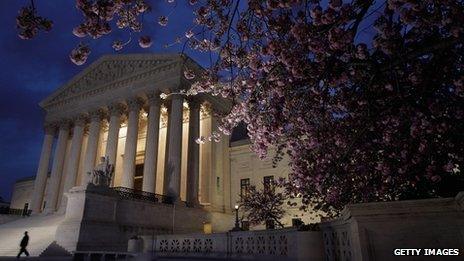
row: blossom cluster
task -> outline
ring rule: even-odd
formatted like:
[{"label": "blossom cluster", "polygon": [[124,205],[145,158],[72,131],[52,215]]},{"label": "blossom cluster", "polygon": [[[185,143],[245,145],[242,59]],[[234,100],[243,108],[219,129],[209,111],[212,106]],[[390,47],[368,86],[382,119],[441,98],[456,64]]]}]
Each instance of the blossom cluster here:
[{"label": "blossom cluster", "polygon": [[[83,13],[84,21],[73,29],[73,33],[76,37],[83,38],[87,36],[97,39],[112,32],[111,21],[116,20],[115,24],[117,28],[122,29],[128,28],[132,32],[138,33],[142,31],[142,22],[139,17],[150,10],[150,6],[143,0],[109,0],[105,1],[93,0],[76,0],[76,7]],[[71,56],[71,61],[77,65],[84,64],[90,53],[89,46],[86,45],[85,51],[81,51],[82,42],[79,46],[72,50]],[[151,37],[144,35],[139,37],[139,46],[146,49],[152,45]],[[118,51],[131,41],[125,43],[120,40],[115,40],[112,45],[113,49]]]},{"label": "blossom cluster", "polygon": [[[289,158],[291,171],[288,179],[280,181],[289,195],[300,195],[303,209],[309,207],[329,213],[337,213],[348,203],[423,197],[437,195],[437,189],[445,180],[461,175],[464,161],[464,3],[459,0],[388,0],[384,1],[364,0],[248,0],[188,0],[195,16],[194,23],[175,43],[185,42],[187,46],[199,52],[209,52],[216,62],[199,76],[187,68],[183,76],[196,84],[184,94],[193,95],[205,93],[230,99],[234,105],[227,115],[223,115],[217,131],[210,137],[200,137],[197,142],[218,141],[221,134],[230,135],[235,127],[242,122],[246,123],[252,149],[262,158],[272,156],[275,164],[286,154]],[[117,28],[128,28],[134,32],[141,32],[142,24],[138,18],[151,8],[142,0],[77,0],[77,7],[84,15],[84,22],[73,30],[76,36],[98,38],[111,32],[110,22],[115,18]],[[22,36],[26,38],[36,35],[37,27],[34,10],[25,9],[17,23],[21,30],[30,30]],[[85,63],[90,52],[89,46],[81,43],[70,55],[72,61],[78,65]],[[144,35],[137,41],[141,47],[146,48],[152,45],[151,37]],[[161,15],[157,21],[160,26],[168,26],[169,15]],[[121,50],[127,43],[119,40],[113,43],[114,50]],[[269,156],[270,149],[276,153]],[[167,0],[172,5],[176,0]]]},{"label": "blossom cluster", "polygon": [[116,26],[120,29],[129,28],[135,32],[140,32],[142,29],[142,24],[138,17],[149,10],[150,6],[143,0],[112,0],[104,1],[82,0],[76,0],[76,7],[81,11],[84,16],[84,22],[73,29],[73,33],[78,37],[82,37],[89,36],[96,39],[111,32],[110,22],[114,19],[116,19]]},{"label": "blossom cluster", "polygon": [[31,39],[37,35],[40,30],[46,31],[47,32],[51,30],[53,25],[52,21],[42,17],[38,16],[35,8],[32,4],[31,6],[27,6],[20,9],[18,14],[16,18],[16,22],[18,30],[19,30],[18,35],[21,39],[27,40]]},{"label": "blossom cluster", "polygon": [[[395,200],[413,197],[433,196],[442,180],[454,175],[460,175],[464,160],[464,92],[463,88],[464,76],[464,6],[461,0],[390,0],[383,2],[365,0],[341,1],[266,0],[249,0],[246,5],[231,0],[201,2],[196,8],[196,22],[201,29],[207,28],[209,33],[203,39],[187,38],[193,48],[216,52],[219,61],[205,74],[199,77],[192,93],[205,92],[226,97],[234,101],[234,107],[223,119],[219,130],[227,134],[242,121],[246,123],[253,150],[261,157],[267,157],[270,148],[276,148],[275,163],[287,153],[290,159],[291,174],[284,183],[289,193],[302,195],[303,208],[308,206],[328,212],[337,212],[347,203],[377,200]],[[209,43],[215,43],[216,48],[211,48]],[[188,36],[197,34],[189,31]]]}]

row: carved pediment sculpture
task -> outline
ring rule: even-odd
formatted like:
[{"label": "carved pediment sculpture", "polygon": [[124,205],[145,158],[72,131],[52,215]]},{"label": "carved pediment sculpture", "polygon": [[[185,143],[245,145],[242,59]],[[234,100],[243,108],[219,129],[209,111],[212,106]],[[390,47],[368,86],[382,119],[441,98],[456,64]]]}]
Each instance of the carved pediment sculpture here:
[{"label": "carved pediment sculpture", "polygon": [[165,64],[169,64],[180,59],[180,55],[164,55],[149,54],[145,55],[110,55],[104,56],[89,66],[50,96],[40,103],[45,106],[59,102],[71,97],[93,90],[100,86],[124,79],[142,72],[159,67]]}]

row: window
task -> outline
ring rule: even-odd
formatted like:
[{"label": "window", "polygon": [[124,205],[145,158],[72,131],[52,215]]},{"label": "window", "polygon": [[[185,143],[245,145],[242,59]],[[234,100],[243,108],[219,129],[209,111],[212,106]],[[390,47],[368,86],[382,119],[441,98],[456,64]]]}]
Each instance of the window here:
[{"label": "window", "polygon": [[250,224],[249,221],[241,221],[241,225],[242,223],[241,227],[243,231],[249,231]]},{"label": "window", "polygon": [[143,175],[144,164],[136,164],[135,169],[135,177],[142,177]]},{"label": "window", "polygon": [[248,192],[250,184],[250,179],[248,178],[244,179],[241,179],[240,182],[240,195],[241,197],[246,195]]},{"label": "window", "polygon": [[264,188],[265,190],[268,189],[273,189],[274,187],[274,177],[272,176],[265,176],[263,179]]},{"label": "window", "polygon": [[137,190],[142,190],[143,184],[143,172],[144,164],[138,164],[135,166],[134,189]]}]

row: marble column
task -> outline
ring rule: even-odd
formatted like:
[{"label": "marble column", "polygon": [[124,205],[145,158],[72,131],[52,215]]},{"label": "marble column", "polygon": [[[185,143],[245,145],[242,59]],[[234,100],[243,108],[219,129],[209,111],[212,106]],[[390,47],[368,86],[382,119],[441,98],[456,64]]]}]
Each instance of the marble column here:
[{"label": "marble column", "polygon": [[178,202],[180,195],[181,164],[182,144],[183,110],[183,96],[178,94],[173,94],[171,100],[171,105],[168,133],[167,148],[168,146],[167,163],[165,167],[165,189],[166,195],[174,202]]},{"label": "marble column", "polygon": [[119,138],[119,133],[121,122],[121,117],[125,107],[121,104],[117,103],[109,106],[108,109],[110,118],[109,121],[109,125],[107,143],[105,153],[109,160],[109,163],[115,165],[117,157],[117,150]]},{"label": "marble column", "polygon": [[87,142],[87,145],[83,161],[83,171],[82,180],[83,180],[82,184],[85,185],[90,182],[90,178],[91,176],[87,173],[92,173],[95,167],[99,140],[101,131],[103,115],[103,111],[99,109],[94,111],[90,112],[90,119],[89,134]]},{"label": "marble column", "polygon": [[51,213],[55,211],[59,192],[60,188],[60,183],[62,175],[65,158],[66,149],[69,135],[69,122],[64,121],[60,123],[57,143],[54,154],[50,179],[49,183],[47,187],[47,193],[46,202],[45,213]]},{"label": "marble column", "polygon": [[33,213],[38,213],[41,211],[43,198],[45,190],[49,165],[54,137],[54,134],[56,130],[56,126],[51,124],[46,124],[44,129],[45,133],[42,148],[38,167],[36,177],[34,184],[34,188],[33,193],[31,197],[31,209]]},{"label": "marble column", "polygon": [[187,170],[187,188],[186,199],[188,206],[194,207],[199,205],[198,197],[199,179],[199,144],[195,141],[200,135],[200,104],[196,101],[189,101],[189,118],[188,141]]},{"label": "marble column", "polygon": [[142,190],[151,193],[155,193],[156,181],[156,172],[158,153],[159,130],[160,116],[160,99],[158,93],[152,93],[148,95],[148,117],[147,134],[145,150],[145,154],[143,176],[143,185]]},{"label": "marble column", "polygon": [[[64,178],[65,178],[64,182],[63,193],[67,193],[70,189],[76,185],[76,180],[78,172],[80,158],[82,145],[83,142],[84,130],[86,123],[86,117],[82,116],[78,116],[74,121],[73,135],[72,137],[69,154],[68,162],[66,168],[64,172]],[[65,196],[63,201],[62,199],[62,206],[66,206],[66,198]]]},{"label": "marble column", "polygon": [[134,187],[135,165],[138,134],[139,114],[142,103],[140,99],[133,99],[128,101],[128,118],[126,140],[124,153],[123,160],[123,165],[122,186],[133,189]]}]

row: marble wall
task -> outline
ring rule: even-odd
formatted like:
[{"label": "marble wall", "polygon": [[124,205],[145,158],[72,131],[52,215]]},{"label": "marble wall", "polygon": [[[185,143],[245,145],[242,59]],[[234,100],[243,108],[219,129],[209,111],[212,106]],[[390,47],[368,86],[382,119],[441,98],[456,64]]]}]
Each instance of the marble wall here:
[{"label": "marble wall", "polygon": [[[260,160],[255,153],[251,151],[249,142],[245,140],[242,140],[231,143],[230,152],[231,189],[231,209],[240,199],[241,180],[246,179],[250,179],[250,185],[255,185],[258,189],[263,187],[264,176],[272,176],[275,181],[280,177],[287,178],[290,171],[288,164],[289,159],[285,154],[284,158],[273,168],[272,159],[273,153],[271,149],[268,158]],[[306,223],[316,223],[320,221],[320,218],[315,215],[308,212],[299,211],[299,206],[290,206],[284,203],[284,208],[286,212],[285,216],[281,221],[284,226],[292,226],[292,219],[297,218]],[[264,228],[264,224],[253,228],[254,229],[260,229]],[[297,199],[291,202],[299,203],[301,201]]]},{"label": "marble wall", "polygon": [[[33,191],[34,183],[34,178],[36,177],[29,177],[31,178],[27,178],[19,180],[14,184],[13,192],[11,197],[11,201],[10,208],[19,209],[23,209],[26,203],[27,204],[28,204],[30,210],[31,198],[31,196]],[[42,203],[42,209],[44,205],[44,200]],[[47,185],[49,180],[50,179],[47,179]],[[46,198],[45,196],[44,199]]]}]

